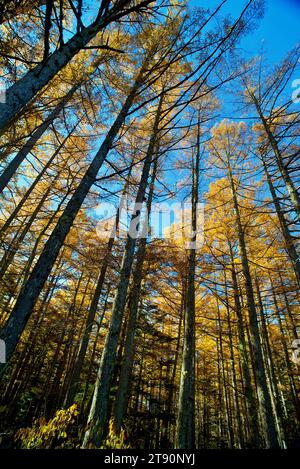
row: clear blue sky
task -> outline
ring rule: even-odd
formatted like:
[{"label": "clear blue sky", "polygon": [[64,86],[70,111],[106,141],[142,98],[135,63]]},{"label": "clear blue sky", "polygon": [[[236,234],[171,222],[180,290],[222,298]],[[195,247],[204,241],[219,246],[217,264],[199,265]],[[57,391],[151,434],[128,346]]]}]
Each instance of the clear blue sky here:
[{"label": "clear blue sky", "polygon": [[[279,63],[289,50],[293,48],[298,43],[300,43],[300,0],[266,0],[266,10],[265,15],[257,29],[242,40],[241,46],[247,55],[252,56],[258,54],[261,48],[262,41],[264,41],[264,46],[265,54],[270,64]],[[246,0],[228,0],[226,4],[222,7],[222,12],[231,14],[232,18],[236,18],[242,10],[244,5],[246,4]],[[213,7],[219,4],[220,0],[189,0],[190,5],[200,7],[213,9]]]},{"label": "clear blue sky", "polygon": [[[261,49],[263,44],[264,58],[264,64],[268,64],[271,67],[281,62],[290,50],[300,43],[300,0],[266,0],[265,16],[258,23],[257,28],[243,38],[239,45],[239,50],[245,59],[249,59],[261,53]],[[216,120],[217,123],[225,117],[231,119],[242,119],[249,117],[248,112],[243,105],[239,106],[235,101],[236,97],[229,85],[230,92],[226,89],[221,89],[218,94],[222,105],[219,116]],[[232,19],[237,19],[246,4],[248,0],[227,0],[221,11],[223,15],[230,15]],[[218,6],[221,0],[188,0],[191,7],[199,7],[213,9]],[[212,179],[206,174],[206,178],[201,181],[202,193],[207,189]],[[300,78],[298,75],[292,78]],[[252,116],[252,110],[250,110],[250,116]]]}]

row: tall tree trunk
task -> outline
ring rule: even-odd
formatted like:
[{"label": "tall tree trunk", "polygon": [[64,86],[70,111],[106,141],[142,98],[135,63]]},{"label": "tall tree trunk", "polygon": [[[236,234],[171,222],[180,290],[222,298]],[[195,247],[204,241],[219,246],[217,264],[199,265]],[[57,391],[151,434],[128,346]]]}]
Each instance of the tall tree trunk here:
[{"label": "tall tree trunk", "polygon": [[25,237],[29,231],[32,225],[36,219],[36,217],[39,212],[47,199],[52,189],[52,187],[58,179],[60,175],[60,171],[55,177],[42,196],[36,207],[33,211],[25,225],[19,237],[15,240],[13,242],[11,246],[5,253],[3,257],[0,262],[0,280],[3,276],[12,262],[17,252]]},{"label": "tall tree trunk", "polygon": [[34,355],[34,348],[38,339],[38,335],[40,331],[40,327],[44,319],[46,312],[54,291],[56,289],[62,267],[63,249],[57,263],[55,271],[52,274],[49,280],[48,288],[46,290],[40,305],[40,312],[36,316],[34,320],[25,346],[15,366],[15,369],[9,380],[3,399],[4,404],[12,400],[21,383],[20,377],[24,375],[26,366],[30,366],[30,363]]},{"label": "tall tree trunk", "polygon": [[28,200],[30,195],[31,195],[35,188],[42,179],[61,150],[64,146],[66,142],[75,129],[78,124],[78,122],[71,130],[54,152],[48,161],[33,182],[24,195],[18,203],[13,211],[7,219],[0,229],[0,239],[4,234],[7,230],[10,225],[14,220],[19,212],[23,207]]},{"label": "tall tree trunk", "polygon": [[54,121],[57,118],[67,102],[71,99],[75,92],[78,87],[76,83],[69,91],[61,100],[58,105],[54,108],[39,127],[35,130],[22,148],[11,161],[3,172],[0,177],[0,194],[1,194],[21,164],[24,160],[30,153],[38,141],[43,135]]},{"label": "tall tree trunk", "polygon": [[255,93],[251,93],[251,97],[256,108],[258,114],[262,123],[275,157],[278,168],[282,176],[286,186],[292,203],[297,216],[300,220],[300,196],[290,176],[283,159],[281,152],[279,148],[278,143],[272,131],[268,121],[264,115],[258,100],[254,94]]},{"label": "tall tree trunk", "polygon": [[256,378],[257,391],[264,436],[267,448],[278,448],[278,442],[272,409],[270,395],[268,390],[267,383],[259,332],[258,319],[257,315],[252,282],[246,246],[245,237],[241,220],[235,185],[228,156],[227,166],[228,173],[236,219],[237,231],[239,245],[242,264],[242,268],[245,282],[245,290],[247,301],[247,306],[249,315],[250,333],[251,341],[253,352],[254,366],[254,370]]},{"label": "tall tree trunk", "polygon": [[[43,287],[65,239],[71,228],[75,218],[85,198],[94,182],[96,181],[97,175],[121,127],[136,96],[136,94],[142,80],[146,60],[140,71],[134,84],[123,106],[83,178],[68,203],[63,213],[45,245],[43,251],[33,269],[30,276],[17,300],[10,317],[0,334],[0,338],[4,340],[6,344],[6,352],[7,360],[9,360],[25,327],[32,310]],[[2,374],[5,366],[1,363],[0,373]]]},{"label": "tall tree trunk", "polygon": [[44,5],[46,2],[46,0],[18,0],[20,1],[12,0],[1,0],[0,5],[0,25],[19,16],[19,15],[26,14],[38,7]]},{"label": "tall tree trunk", "polygon": [[136,323],[142,283],[144,261],[146,252],[147,240],[146,234],[148,230],[148,225],[150,218],[151,208],[158,161],[158,156],[156,153],[156,158],[153,166],[152,179],[150,184],[147,205],[147,216],[145,222],[146,226],[143,230],[144,236],[140,241],[136,257],[136,266],[133,275],[133,284],[129,296],[128,304],[129,316],[126,333],[125,343],[120,373],[117,393],[114,408],[115,421],[118,429],[121,428],[123,418],[127,408],[128,390],[129,382],[132,372],[134,352],[134,346]]},{"label": "tall tree trunk", "polygon": [[109,285],[106,291],[102,312],[99,320],[97,324],[97,331],[95,335],[91,356],[86,377],[84,390],[82,402],[80,410],[79,419],[80,422],[86,422],[88,414],[90,407],[90,401],[92,400],[87,401],[87,398],[92,375],[95,358],[97,350],[97,346],[101,328],[103,323],[104,318],[105,318],[108,306],[108,300],[110,293],[111,285]]},{"label": "tall tree trunk", "polygon": [[282,276],[282,275],[279,268],[278,273],[280,280],[280,287],[284,298],[286,309],[289,319],[292,330],[292,334],[294,339],[297,340],[299,339],[299,335],[297,330],[297,326],[295,322],[295,319],[292,312],[288,297],[287,298],[287,293]]},{"label": "tall tree trunk", "polygon": [[195,387],[194,381],[195,367],[195,275],[196,263],[197,225],[197,219],[198,213],[197,208],[199,192],[200,145],[200,127],[201,123],[200,116],[200,111],[198,111],[197,136],[195,155],[195,161],[193,162],[192,179],[192,202],[191,225],[191,236],[190,241],[191,245],[188,251],[187,293],[186,296],[185,321],[183,351],[180,382],[176,436],[176,448],[181,449],[192,449],[195,445]]},{"label": "tall tree trunk", "polygon": [[[235,409],[235,414],[237,426],[237,444],[238,448],[244,448],[244,437],[242,428],[242,424],[240,406],[238,392],[238,386],[235,366],[235,362],[233,340],[233,336],[232,323],[230,315],[230,310],[228,302],[226,306],[227,316],[228,334],[229,338],[230,356],[230,360],[232,375],[232,380],[234,397]],[[228,300],[227,281],[226,274],[226,270],[224,270],[225,293]]]},{"label": "tall tree trunk", "polygon": [[6,96],[5,103],[1,104],[0,130],[5,130],[21,113],[31,101],[58,72],[63,69],[78,52],[82,49],[102,30],[110,24],[128,14],[132,11],[138,11],[143,7],[147,6],[153,0],[145,0],[140,3],[134,3],[130,0],[117,0],[111,8],[98,15],[96,21],[76,34],[64,45],[49,56],[46,61],[38,65],[19,80],[6,91]]},{"label": "tall tree trunk", "polygon": [[[167,415],[174,413],[174,404],[173,402],[175,393],[175,389],[176,375],[178,367],[178,363],[180,354],[181,342],[182,335],[181,333],[183,324],[183,320],[185,308],[185,297],[186,293],[185,282],[185,278],[181,279],[182,287],[182,291],[180,309],[179,317],[178,332],[177,336],[175,353],[174,360],[174,365],[172,371],[170,382],[169,391],[167,395],[166,407],[166,411]],[[169,421],[164,424],[170,426]]]},{"label": "tall tree trunk", "polygon": [[264,159],[264,156],[262,156],[263,165],[269,188],[273,201],[276,212],[280,225],[282,233],[285,243],[287,252],[291,260],[295,273],[298,285],[300,289],[300,253],[298,253],[296,248],[295,243],[289,229],[288,225],[281,208],[271,176],[268,170],[267,165]]},{"label": "tall tree trunk", "polygon": [[296,385],[289,352],[286,341],[285,336],[284,328],[283,326],[282,319],[276,296],[276,291],[272,280],[270,276],[270,281],[275,309],[275,315],[278,322],[281,335],[281,342],[283,349],[286,367],[290,385],[290,389],[293,402],[297,419],[297,428],[299,433],[300,425],[300,402]]},{"label": "tall tree trunk", "polygon": [[[117,290],[112,310],[110,326],[106,339],[104,349],[102,355],[95,386],[94,394],[89,416],[87,429],[84,437],[83,448],[92,445],[99,447],[105,434],[107,419],[110,388],[115,362],[118,342],[125,304],[131,270],[136,242],[136,238],[135,234],[139,224],[140,206],[143,202],[147,185],[150,168],[158,136],[159,125],[164,94],[162,92],[159,102],[156,113],[152,134],[150,139],[141,177],[129,230],[121,267],[119,284]],[[130,235],[133,231],[134,236]]]},{"label": "tall tree trunk", "polygon": [[234,439],[233,430],[230,417],[229,392],[228,394],[226,379],[225,370],[225,358],[223,350],[223,329],[220,311],[218,296],[216,296],[217,310],[217,324],[218,336],[219,352],[220,368],[222,379],[222,386],[224,403],[225,417],[227,429],[227,439],[229,448],[234,448]]},{"label": "tall tree trunk", "polygon": [[[69,407],[72,403],[74,399],[78,389],[80,377],[85,357],[89,342],[91,332],[98,306],[99,300],[101,296],[105,279],[115,240],[115,232],[118,228],[119,222],[120,209],[117,210],[115,227],[113,227],[106,249],[94,294],[89,310],[84,329],[84,333],[81,342],[78,354],[72,374],[64,404],[65,407]],[[125,195],[129,184],[129,180],[131,173],[131,168],[130,170],[123,188],[123,196]],[[121,202],[122,204],[123,197],[121,197]]]}]

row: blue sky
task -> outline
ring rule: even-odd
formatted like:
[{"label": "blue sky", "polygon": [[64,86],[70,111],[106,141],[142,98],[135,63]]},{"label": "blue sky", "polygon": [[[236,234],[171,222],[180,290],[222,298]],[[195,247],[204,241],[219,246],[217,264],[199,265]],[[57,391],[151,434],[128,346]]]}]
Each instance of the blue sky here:
[{"label": "blue sky", "polygon": [[[265,16],[262,19],[257,29],[242,40],[241,46],[247,55],[252,56],[258,54],[261,48],[262,41],[264,41],[264,46],[265,54],[270,64],[279,63],[289,50],[293,48],[298,43],[300,43],[300,0],[267,0]],[[237,18],[247,1],[235,0],[228,0],[226,4],[221,8],[224,13],[230,13],[233,18]],[[190,5],[206,8],[212,8],[219,4],[219,0],[190,0]]]},{"label": "blue sky", "polygon": [[[264,65],[272,67],[280,64],[290,50],[300,43],[300,0],[266,0],[265,16],[258,23],[257,28],[243,38],[239,45],[239,51],[242,57],[246,59],[250,59],[257,55],[260,55],[263,45],[264,59]],[[239,98],[235,95],[234,90],[235,82],[231,82],[228,87],[220,89],[217,96],[220,98],[221,106],[219,116],[215,119],[218,124],[224,117],[234,120],[238,120],[255,115],[251,109],[249,110],[243,105],[238,104]],[[227,0],[221,11],[224,16],[229,14],[234,19],[238,18],[248,0]],[[190,7],[197,7],[208,8],[212,10],[219,5],[220,0],[189,0]],[[214,176],[207,173],[201,182],[202,196],[208,188],[208,184],[214,180]],[[298,69],[293,79],[300,78]],[[252,121],[246,121],[250,126]]]}]

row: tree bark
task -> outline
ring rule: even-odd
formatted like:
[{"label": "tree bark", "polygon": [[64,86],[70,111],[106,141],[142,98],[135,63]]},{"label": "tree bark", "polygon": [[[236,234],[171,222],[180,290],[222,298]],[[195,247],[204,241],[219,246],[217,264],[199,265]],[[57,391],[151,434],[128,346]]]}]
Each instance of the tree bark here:
[{"label": "tree bark", "polygon": [[12,0],[1,0],[0,7],[0,25],[19,16],[19,15],[26,14],[35,8],[44,5],[46,2],[46,0],[18,0],[20,1]]},{"label": "tree bark", "polygon": [[[115,225],[112,229],[105,253],[94,294],[89,310],[84,329],[84,333],[81,342],[78,354],[72,374],[64,404],[66,408],[72,404],[78,389],[80,377],[88,346],[91,332],[98,306],[99,300],[101,296],[105,279],[115,240],[115,235],[114,231],[118,229],[119,221],[119,209],[117,212]],[[129,179],[131,172],[131,168],[127,180],[124,186],[123,195],[125,195],[129,184]]]},{"label": "tree bark", "polygon": [[[4,340],[6,344],[6,352],[7,360],[9,360],[25,327],[32,310],[43,287],[65,239],[71,228],[75,218],[83,202],[91,187],[96,180],[98,172],[106,158],[120,129],[135,98],[142,79],[144,69],[143,65],[137,78],[123,106],[83,178],[68,203],[62,215],[44,247],[43,251],[33,269],[30,276],[17,300],[10,317],[0,334],[0,338]],[[1,363],[0,373],[3,373],[5,366]]]},{"label": "tree bark", "polygon": [[200,114],[198,110],[196,151],[192,174],[192,202],[191,225],[191,236],[190,241],[192,244],[188,251],[188,262],[187,285],[186,304],[184,322],[185,322],[183,348],[183,353],[180,380],[179,396],[175,446],[179,449],[191,449],[195,447],[195,385],[194,381],[195,367],[195,281],[196,259],[196,248],[193,243],[197,244],[197,208],[199,193],[200,142],[200,127],[201,123]]},{"label": "tree bark", "polygon": [[0,177],[0,194],[1,194],[21,164],[24,160],[31,152],[38,141],[43,135],[59,115],[65,105],[71,98],[73,96],[79,85],[75,84],[69,91],[61,100],[57,106],[53,109],[43,122],[33,133],[22,148],[11,161],[3,172]]},{"label": "tree bark", "polygon": [[98,32],[102,30],[110,24],[133,11],[138,11],[143,7],[145,7],[154,0],[145,0],[140,3],[131,5],[133,2],[130,0],[117,0],[111,8],[98,16],[96,21],[76,34],[64,45],[49,56],[46,61],[38,65],[19,80],[6,91],[6,98],[5,103],[1,104],[0,126],[0,130],[5,130],[15,118],[20,115],[31,101],[57,73],[67,65],[73,57],[91,41],[95,37]]},{"label": "tree bark", "polygon": [[[132,372],[134,349],[135,333],[142,281],[144,261],[146,253],[147,239],[145,235],[140,241],[136,257],[136,266],[133,275],[133,284],[129,296],[128,306],[129,312],[129,317],[127,326],[125,342],[121,368],[120,372],[118,388],[114,408],[114,413],[117,429],[121,428],[123,418],[127,408],[129,382]],[[147,228],[143,230],[144,234],[148,228],[148,224],[150,219],[151,208],[158,161],[156,156],[153,167],[152,178],[150,185],[147,203],[147,216],[145,222]]]},{"label": "tree bark", "polygon": [[110,326],[106,339],[104,349],[102,355],[95,386],[94,394],[82,447],[84,448],[91,446],[99,447],[105,435],[108,413],[109,396],[113,371],[115,363],[118,342],[122,321],[131,270],[136,242],[136,237],[129,234],[136,229],[136,223],[140,214],[140,205],[143,201],[147,185],[150,168],[157,140],[163,97],[162,92],[157,109],[153,129],[144,163],[143,169],[132,216],[124,254],[121,267],[119,283],[113,305]]},{"label": "tree bark", "polygon": [[292,237],[285,218],[280,206],[280,203],[277,196],[275,188],[273,184],[271,176],[269,172],[265,161],[263,157],[262,158],[263,165],[269,188],[273,201],[276,212],[280,225],[282,233],[285,243],[287,252],[290,258],[292,263],[299,288],[300,288],[300,253],[298,253],[296,248],[295,243]]},{"label": "tree bark", "polygon": [[258,100],[255,95],[251,92],[251,97],[256,108],[258,114],[262,123],[275,157],[278,168],[282,176],[287,188],[292,204],[297,215],[298,219],[300,219],[300,196],[292,180],[284,163],[283,158],[276,139],[271,129],[266,117],[264,115]]},{"label": "tree bark", "polygon": [[24,195],[13,211],[9,216],[5,222],[0,229],[0,240],[5,233],[12,222],[13,222],[17,215],[31,195],[35,188],[42,179],[61,150],[64,146],[69,137],[71,136],[77,124],[71,130],[61,143],[57,148],[52,155],[33,182]]},{"label": "tree bark", "polygon": [[254,370],[256,378],[257,391],[259,402],[259,406],[263,429],[263,432],[267,448],[275,448],[279,447],[272,409],[270,396],[267,385],[266,374],[260,340],[259,329],[252,282],[247,252],[244,232],[241,220],[235,185],[228,157],[228,175],[232,196],[236,219],[238,239],[242,264],[242,268],[245,281],[245,290],[247,301],[247,305],[249,316],[251,344],[252,344],[254,363]]}]

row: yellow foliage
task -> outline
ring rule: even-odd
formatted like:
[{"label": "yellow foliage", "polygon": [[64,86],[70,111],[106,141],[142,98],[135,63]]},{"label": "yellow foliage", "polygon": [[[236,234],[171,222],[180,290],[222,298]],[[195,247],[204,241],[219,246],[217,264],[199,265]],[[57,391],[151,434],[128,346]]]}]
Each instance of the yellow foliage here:
[{"label": "yellow foliage", "polygon": [[32,427],[19,429],[14,436],[15,441],[20,441],[22,449],[46,449],[50,447],[53,440],[66,440],[68,436],[67,433],[68,427],[75,422],[75,418],[78,414],[76,403],[74,404],[66,410],[61,410],[57,411],[53,419],[49,420],[48,422],[43,418],[35,420]]},{"label": "yellow foliage", "polygon": [[116,426],[115,419],[111,417],[109,424],[109,430],[107,438],[104,440],[103,444],[100,449],[127,449],[130,447],[125,442],[126,439],[124,430],[122,428],[119,432]]}]

